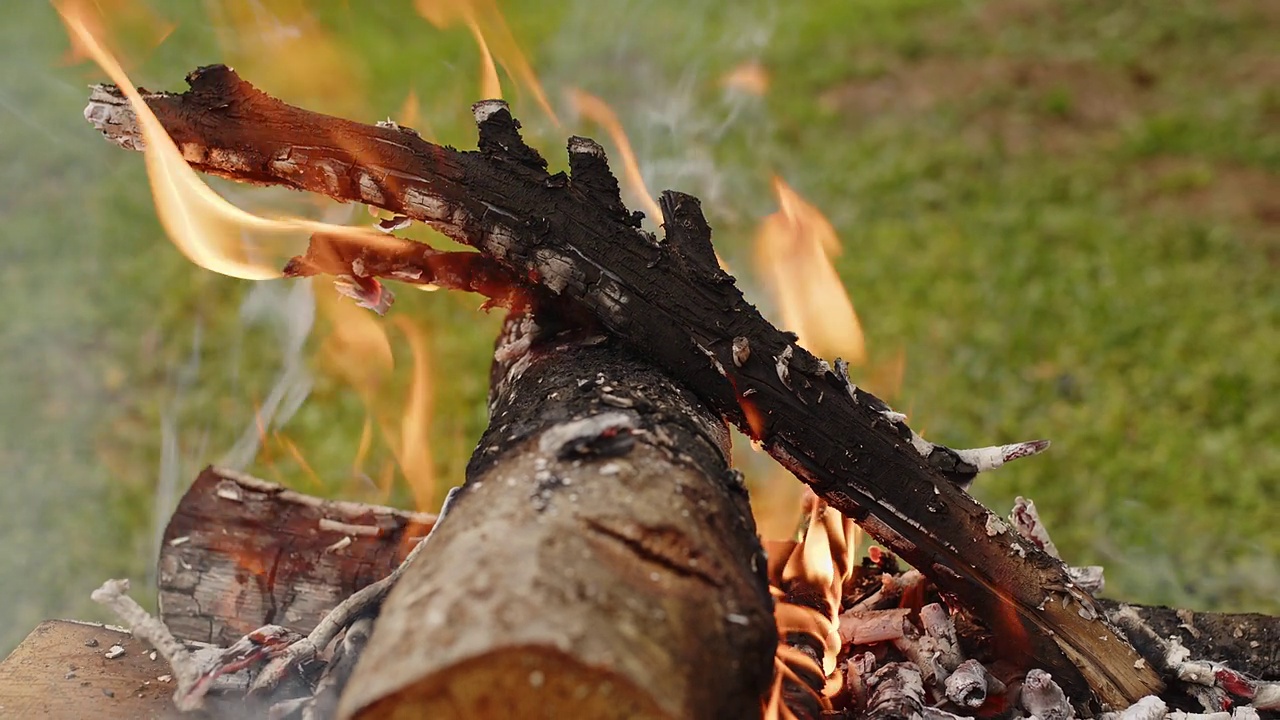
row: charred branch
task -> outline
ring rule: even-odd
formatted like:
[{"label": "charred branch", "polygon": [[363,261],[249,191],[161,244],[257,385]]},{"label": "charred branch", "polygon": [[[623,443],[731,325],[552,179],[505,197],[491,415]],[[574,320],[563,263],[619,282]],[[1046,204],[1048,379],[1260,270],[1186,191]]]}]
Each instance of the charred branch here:
[{"label": "charred branch", "polygon": [[[986,533],[995,516],[954,484],[958,475],[941,470],[916,448],[902,416],[794,343],[794,336],[773,326],[745,299],[732,279],[716,266],[707,225],[696,198],[670,191],[662,196],[666,243],[636,228],[635,217],[612,202],[612,188],[602,181],[594,149],[577,141],[578,166],[590,180],[547,174],[543,160],[520,139],[516,122],[500,102],[477,107],[481,150],[469,153],[428,143],[408,129],[365,125],[291,107],[258,91],[224,66],[210,66],[191,73],[188,93],[149,93],[145,100],[195,168],[239,181],[282,185],[376,206],[428,224],[504,265],[517,275],[581,306],[612,334],[634,347],[696,393],[708,406],[762,443],[768,452],[828,502],[926,574],[946,592],[964,601],[1000,638],[1015,640],[1004,650],[1024,667],[1044,666],[1073,691],[1090,691],[1103,703],[1121,707],[1160,689],[1160,679],[1148,668],[1134,667],[1138,656],[1109,626],[1060,602],[1046,602],[1045,588],[1070,587],[1064,564],[1009,533]],[[133,114],[117,88],[95,87],[85,115],[113,141],[136,150],[141,141]],[[734,363],[734,339],[747,338],[751,356]]]}]

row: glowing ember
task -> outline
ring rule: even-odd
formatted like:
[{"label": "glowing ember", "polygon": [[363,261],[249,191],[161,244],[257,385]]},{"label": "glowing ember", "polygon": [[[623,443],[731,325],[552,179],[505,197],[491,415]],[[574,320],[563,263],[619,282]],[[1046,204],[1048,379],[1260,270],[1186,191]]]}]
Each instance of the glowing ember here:
[{"label": "glowing ember", "polygon": [[540,83],[506,23],[494,0],[416,0],[415,6],[420,15],[439,28],[446,28],[461,21],[472,34],[481,52],[483,66],[481,92],[483,99],[498,99],[503,98],[494,60],[521,86],[533,95],[538,105],[557,127],[559,122],[547,99]]},{"label": "glowing ember", "polygon": [[841,357],[856,366],[865,362],[866,354],[862,330],[851,300],[832,264],[831,256],[840,253],[840,243],[833,227],[818,209],[805,201],[781,179],[775,177],[773,183],[780,207],[777,212],[765,218],[759,229],[755,246],[757,270],[779,305],[783,326],[797,333],[801,344],[816,355],[827,358]]}]

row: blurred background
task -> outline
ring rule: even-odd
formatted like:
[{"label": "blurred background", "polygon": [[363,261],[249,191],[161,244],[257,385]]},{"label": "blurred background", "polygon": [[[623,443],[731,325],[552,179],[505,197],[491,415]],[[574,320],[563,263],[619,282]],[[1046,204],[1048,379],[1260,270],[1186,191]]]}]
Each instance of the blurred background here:
[{"label": "blurred background", "polygon": [[[490,51],[500,89],[554,168],[564,168],[564,138],[576,132],[601,139],[621,177],[628,144],[638,169],[623,183],[632,208],[666,187],[699,195],[714,227],[716,247],[764,311],[820,354],[858,359],[857,379],[891,400],[930,439],[958,447],[1051,437],[1051,452],[980,477],[972,491],[1000,513],[1020,494],[1033,498],[1067,561],[1107,566],[1108,596],[1201,609],[1280,612],[1280,534],[1274,525],[1280,494],[1280,61],[1280,4],[1245,0],[742,1],[704,8],[673,0],[569,0],[564,3],[304,0],[86,1],[86,19],[141,86],[178,91],[194,67],[224,61],[261,88],[299,106],[370,122],[390,117],[442,143],[474,148],[470,103],[495,91],[480,44]],[[107,79],[69,40],[51,4],[20,0],[0,8],[0,520],[0,654],[46,617],[104,618],[87,597],[107,577],[131,576],[140,590],[153,581],[157,539],[178,497],[204,464],[224,463],[307,492],[429,508],[456,482],[485,423],[486,377],[499,316],[478,312],[480,297],[403,289],[386,319],[339,300],[330,282],[246,281],[220,276],[187,261],[158,226],[142,156],[108,145],[81,117],[90,85]],[[743,447],[739,458],[757,491],[763,533],[777,536],[794,528],[798,484]],[[369,214],[289,192],[214,184],[229,200],[251,211],[367,224]]]}]

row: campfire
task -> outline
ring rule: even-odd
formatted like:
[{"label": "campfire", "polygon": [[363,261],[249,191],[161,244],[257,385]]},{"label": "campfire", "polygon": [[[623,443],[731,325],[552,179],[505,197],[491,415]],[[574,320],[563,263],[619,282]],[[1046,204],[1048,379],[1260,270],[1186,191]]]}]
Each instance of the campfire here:
[{"label": "campfire", "polygon": [[[698,198],[668,190],[641,213],[629,209],[601,144],[581,136],[567,138],[568,172],[551,173],[504,101],[476,102],[477,150],[442,147],[396,121],[368,125],[311,112],[266,94],[224,65],[196,68],[181,94],[137,90],[75,15],[66,16],[69,31],[115,82],[93,87],[84,116],[112,143],[144,153],[162,223],[186,255],[206,269],[246,279],[324,277],[357,306],[394,315],[394,289],[405,286],[474,292],[507,315],[493,352],[487,430],[437,515],[310,496],[230,470],[207,467],[183,497],[165,531],[158,563],[159,613],[153,616],[131,598],[128,580],[107,580],[94,594],[126,627],[46,622],[0,668],[0,709],[71,714],[156,715],[185,711],[217,717],[1008,718],[1257,717],[1280,709],[1279,620],[1259,616],[1203,614],[1101,600],[1103,569],[1064,563],[1030,500],[1020,499],[1006,518],[984,507],[965,491],[978,474],[1048,449],[1046,440],[955,450],[922,437],[903,414],[850,379],[849,366],[866,361],[857,316],[829,261],[838,248],[831,225],[780,178],[774,181],[780,209],[761,229],[757,250],[782,314],[779,328],[750,304],[715,249]],[[254,184],[283,186],[378,209],[371,229],[251,215],[224,201],[198,173]],[[799,531],[791,538],[759,538],[743,474],[730,466],[730,424],[797,479]],[[550,106],[504,28],[469,5],[422,4],[432,22],[465,24],[484,51],[487,95],[498,89],[490,45],[550,116]],[[612,111],[597,98],[578,92],[574,105],[616,138],[630,191],[649,199]],[[422,425],[407,418],[396,456],[408,475],[429,476],[430,457],[408,439]],[[474,250],[446,252],[396,234],[417,222]],[[20,694],[19,685],[43,689],[72,682],[77,691],[55,701]],[[263,244],[209,243],[249,229]],[[430,482],[413,483],[420,508],[430,504]],[[306,251],[281,257],[278,249],[300,237]],[[41,660],[75,658],[72,671]],[[645,229],[644,218],[661,221],[661,236]]]}]

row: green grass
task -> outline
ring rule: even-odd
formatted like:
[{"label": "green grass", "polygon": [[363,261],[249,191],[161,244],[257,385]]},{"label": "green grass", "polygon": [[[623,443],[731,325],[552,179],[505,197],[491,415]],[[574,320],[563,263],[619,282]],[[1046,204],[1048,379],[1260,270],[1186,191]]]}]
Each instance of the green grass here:
[{"label": "green grass", "polygon": [[[1107,565],[1110,596],[1202,608],[1280,611],[1279,536],[1272,521],[1280,490],[1280,292],[1275,279],[1280,258],[1280,107],[1272,42],[1280,16],[1261,3],[1194,0],[1111,3],[891,1],[729,4],[699,13],[674,2],[625,3],[510,3],[508,19],[559,107],[563,88],[576,84],[611,101],[628,128],[653,190],[671,186],[703,196],[721,249],[752,289],[749,244],[755,224],[773,208],[768,181],[777,172],[832,218],[846,246],[838,266],[859,308],[875,363],[905,351],[907,371],[897,404],[934,440],[962,446],[1049,436],[1054,450],[980,479],[975,492],[1000,511],[1018,494],[1034,497],[1068,560]],[[44,616],[98,616],[86,596],[106,576],[146,577],[152,561],[156,489],[161,476],[184,483],[244,433],[288,355],[273,322],[246,324],[240,311],[251,285],[195,269],[164,239],[155,220],[140,157],[104,144],[80,117],[93,69],[57,65],[66,40],[49,6],[6,3],[0,25],[0,222],[4,248],[0,271],[0,544],[0,648],[9,647]],[[226,60],[288,101],[369,121],[396,113],[411,88],[435,137],[463,148],[474,145],[467,111],[478,89],[476,52],[467,33],[433,29],[402,3],[323,3],[316,18],[338,49],[354,88],[278,86],[245,37],[230,47],[204,4],[153,3],[178,27],[158,48],[123,41],[136,81],[173,90],[196,65]],[[497,318],[475,313],[476,298],[402,291],[394,313],[416,318],[432,337],[436,414],[431,438],[440,480],[455,482],[483,425],[487,364]],[[310,397],[282,428],[320,474],[318,486],[277,446],[248,469],[307,490],[376,497],[350,470],[363,420],[362,401],[317,354],[317,339],[300,356],[315,375]],[[561,167],[564,135],[601,132],[570,119],[554,129],[519,92],[514,103],[535,142]],[[752,58],[764,62],[774,81],[764,100],[727,96],[717,84],[722,72]],[[231,188],[238,203],[316,211],[303,197]],[[381,394],[393,400],[407,383],[407,349],[393,329],[398,365]],[[162,462],[162,428],[172,431],[178,460]]]}]

